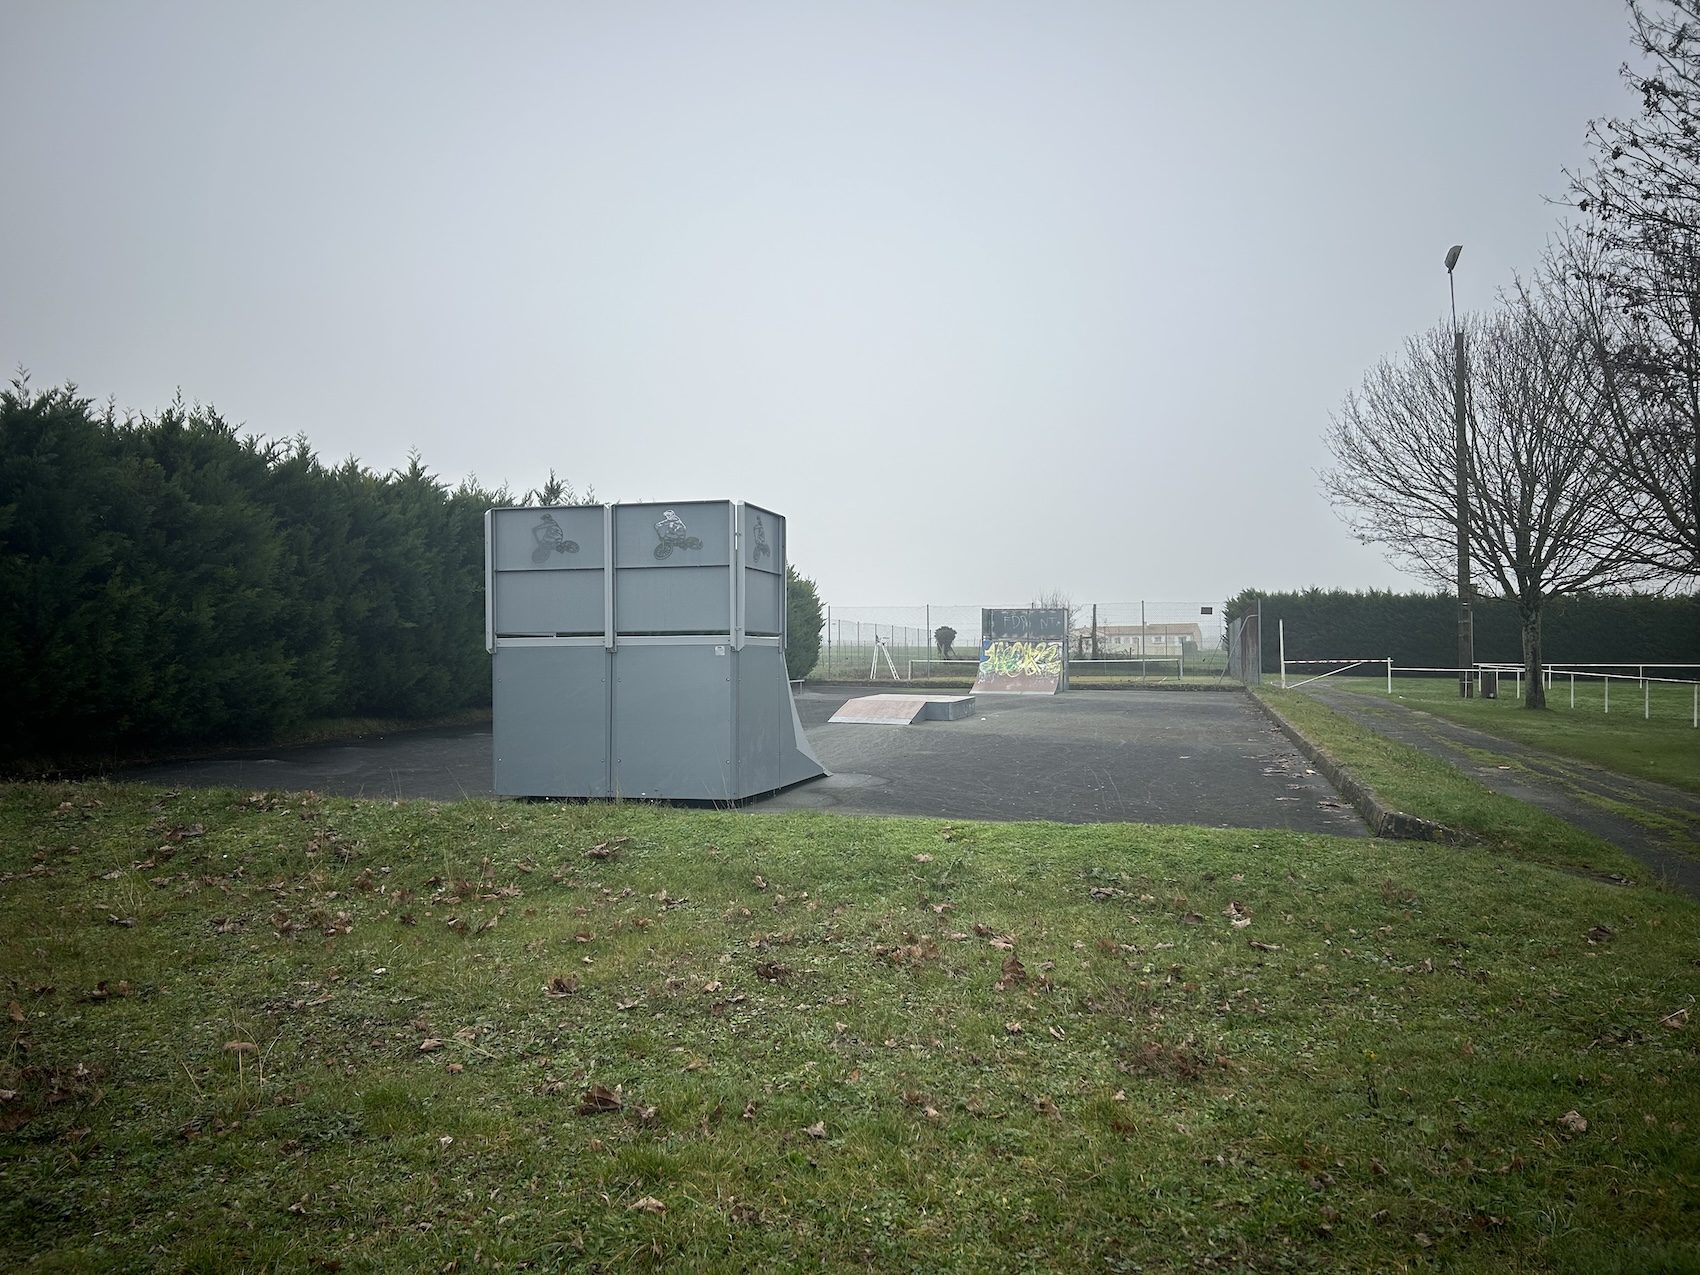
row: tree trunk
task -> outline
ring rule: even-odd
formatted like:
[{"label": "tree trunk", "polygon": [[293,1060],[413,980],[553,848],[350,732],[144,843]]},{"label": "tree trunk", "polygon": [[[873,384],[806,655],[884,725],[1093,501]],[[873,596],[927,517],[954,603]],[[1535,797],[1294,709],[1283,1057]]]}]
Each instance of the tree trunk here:
[{"label": "tree trunk", "polygon": [[1520,609],[1522,646],[1526,683],[1524,707],[1528,709],[1546,709],[1546,699],[1542,671],[1541,607],[1537,605],[1525,610]]}]

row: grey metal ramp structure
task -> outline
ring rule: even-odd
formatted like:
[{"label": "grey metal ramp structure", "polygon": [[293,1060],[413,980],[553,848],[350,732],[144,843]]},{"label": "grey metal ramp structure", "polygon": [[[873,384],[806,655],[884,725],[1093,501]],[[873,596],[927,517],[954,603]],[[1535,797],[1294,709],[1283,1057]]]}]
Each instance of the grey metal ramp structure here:
[{"label": "grey metal ramp structure", "polygon": [[908,725],[920,720],[959,721],[972,715],[974,706],[973,696],[911,695],[886,693],[849,699],[828,721],[835,724],[863,724]]},{"label": "grey metal ramp structure", "polygon": [[494,788],[501,796],[616,797],[733,801],[769,792],[827,773],[809,748],[799,722],[785,668],[785,519],[771,511],[733,501],[495,509],[486,513],[486,644],[493,661]]}]

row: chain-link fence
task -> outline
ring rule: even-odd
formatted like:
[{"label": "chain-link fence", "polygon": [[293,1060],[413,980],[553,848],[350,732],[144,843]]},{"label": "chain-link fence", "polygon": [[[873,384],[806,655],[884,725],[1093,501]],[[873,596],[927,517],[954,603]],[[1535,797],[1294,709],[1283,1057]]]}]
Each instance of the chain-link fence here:
[{"label": "chain-link fence", "polygon": [[[1133,602],[1078,603],[1048,599],[1040,605],[1066,606],[1070,613],[1069,672],[1071,683],[1089,686],[1095,679],[1153,681],[1220,677],[1226,661],[1220,603]],[[913,681],[972,678],[979,663],[981,605],[933,604],[907,607],[827,607],[820,659],[810,676],[817,680],[882,680]],[[985,607],[1013,604],[990,602]]]}]

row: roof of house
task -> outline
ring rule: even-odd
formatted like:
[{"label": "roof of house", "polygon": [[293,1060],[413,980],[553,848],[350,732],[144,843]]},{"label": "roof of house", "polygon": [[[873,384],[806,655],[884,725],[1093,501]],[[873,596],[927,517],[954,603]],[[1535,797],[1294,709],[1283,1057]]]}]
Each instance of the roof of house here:
[{"label": "roof of house", "polygon": [[[1166,635],[1197,636],[1201,634],[1200,626],[1195,623],[1173,624],[1159,624],[1153,623],[1142,626],[1137,624],[1129,625],[1098,625],[1096,631],[1101,636],[1127,635],[1133,636],[1143,632],[1149,636]],[[1089,635],[1092,630],[1090,626],[1076,629]]]}]

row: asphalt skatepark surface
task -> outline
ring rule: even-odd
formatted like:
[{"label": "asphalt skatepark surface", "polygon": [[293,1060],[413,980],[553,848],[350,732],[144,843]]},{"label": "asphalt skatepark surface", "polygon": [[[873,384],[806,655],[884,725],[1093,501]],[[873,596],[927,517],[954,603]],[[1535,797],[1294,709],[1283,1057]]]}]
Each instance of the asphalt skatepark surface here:
[{"label": "asphalt skatepark surface", "polygon": [[[826,687],[802,690],[795,698],[809,743],[831,774],[751,803],[751,811],[819,810],[850,814],[996,820],[1040,819],[1076,823],[1127,821],[1291,830],[1367,837],[1362,820],[1241,692],[1079,691],[1056,696],[978,696],[971,718],[909,725],[829,724],[827,719],[848,699],[870,689]],[[485,725],[412,731],[323,744],[275,748],[127,769],[113,777],[172,786],[227,786],[242,789],[311,790],[348,797],[455,799],[492,796],[491,729]]]}]

